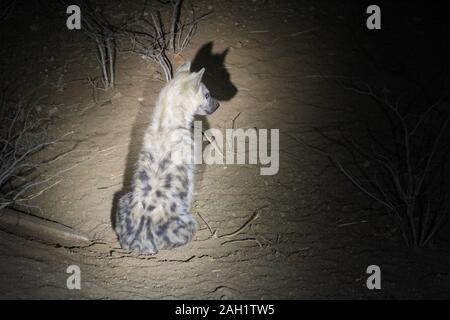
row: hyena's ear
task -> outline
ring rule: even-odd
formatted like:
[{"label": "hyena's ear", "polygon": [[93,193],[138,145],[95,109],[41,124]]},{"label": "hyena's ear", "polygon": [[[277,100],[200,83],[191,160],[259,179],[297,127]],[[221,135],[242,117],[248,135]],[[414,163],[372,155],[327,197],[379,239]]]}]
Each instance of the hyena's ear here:
[{"label": "hyena's ear", "polygon": [[193,87],[196,93],[199,90],[201,81],[204,73],[205,72],[205,68],[203,68],[197,72],[193,73],[191,77],[192,77],[193,85]]},{"label": "hyena's ear", "polygon": [[175,75],[182,72],[188,72],[190,71],[191,63],[192,62],[188,61],[184,63],[176,70]]}]

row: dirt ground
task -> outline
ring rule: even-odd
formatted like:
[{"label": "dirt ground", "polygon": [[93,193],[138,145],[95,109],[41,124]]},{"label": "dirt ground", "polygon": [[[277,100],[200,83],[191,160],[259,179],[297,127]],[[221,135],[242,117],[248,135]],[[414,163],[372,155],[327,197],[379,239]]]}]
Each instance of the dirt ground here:
[{"label": "dirt ground", "polygon": [[[184,60],[193,60],[196,67],[206,66],[208,76],[205,82],[222,101],[220,109],[205,120],[205,126],[222,129],[231,127],[233,118],[235,128],[280,128],[280,169],[276,176],[261,176],[257,165],[197,166],[193,212],[200,226],[194,240],[188,245],[152,256],[141,256],[121,250],[112,229],[111,218],[119,195],[127,188],[144,132],[149,123],[157,95],[163,86],[157,66],[135,55],[120,52],[117,57],[117,86],[112,92],[99,92],[98,102],[93,102],[91,89],[85,78],[99,75],[93,47],[80,32],[66,30],[64,19],[41,12],[23,21],[11,46],[2,50],[13,54],[23,90],[37,89],[43,114],[51,118],[50,135],[56,137],[73,132],[46,152],[65,154],[49,168],[48,174],[62,173],[51,182],[57,184],[32,201],[43,210],[37,214],[70,227],[94,240],[89,246],[77,247],[51,245],[4,231],[0,231],[0,297],[26,299],[385,299],[450,298],[450,258],[447,235],[438,237],[432,248],[416,252],[406,248],[390,216],[358,192],[324,158],[290,138],[316,126],[323,126],[345,116],[345,110],[364,101],[339,87],[325,75],[363,76],[369,81],[379,75],[354,44],[350,29],[356,18],[344,5],[313,1],[215,1],[195,0],[195,6],[201,11],[214,11],[200,26],[190,45],[183,53]],[[382,273],[382,290],[366,289],[366,267],[374,264],[380,266]],[[81,270],[81,290],[67,290],[68,265],[78,265]],[[138,1],[130,5],[115,1],[108,8],[118,14],[139,10]],[[257,211],[258,217],[247,229],[233,237],[220,237],[238,229]],[[218,236],[213,238],[205,220]],[[11,31],[13,24],[8,23],[4,30]],[[366,18],[362,10],[361,28]]]}]

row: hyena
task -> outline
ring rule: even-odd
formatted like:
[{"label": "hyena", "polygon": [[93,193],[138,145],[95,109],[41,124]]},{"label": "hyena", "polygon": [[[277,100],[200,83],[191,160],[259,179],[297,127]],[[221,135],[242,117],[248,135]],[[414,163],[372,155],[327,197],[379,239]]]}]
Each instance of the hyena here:
[{"label": "hyena", "polygon": [[211,97],[209,91],[201,81],[205,68],[197,72],[190,73],[190,61],[180,67],[176,72],[173,79],[163,88],[157,100],[152,121],[145,134],[143,144],[135,170],[131,191],[121,197],[116,218],[115,230],[122,248],[135,251],[142,254],[156,254],[158,250],[171,248],[185,244],[191,240],[197,228],[197,224],[190,211],[193,189],[193,152],[191,152],[193,145],[192,125],[195,115],[205,115],[213,113],[218,107],[219,103]]}]

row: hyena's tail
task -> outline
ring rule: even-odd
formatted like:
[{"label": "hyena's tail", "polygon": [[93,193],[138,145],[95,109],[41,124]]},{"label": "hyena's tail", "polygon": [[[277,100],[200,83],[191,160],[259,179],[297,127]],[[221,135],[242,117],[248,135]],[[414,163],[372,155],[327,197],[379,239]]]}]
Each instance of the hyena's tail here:
[{"label": "hyena's tail", "polygon": [[190,241],[193,237],[197,228],[197,223],[193,217],[190,213],[187,213],[168,217],[165,221],[161,221],[152,225],[152,234],[154,243],[157,243],[160,249],[166,249],[175,247],[183,245]]},{"label": "hyena's tail", "polygon": [[[153,242],[150,230],[151,219],[141,212],[135,212],[138,208],[135,201],[133,201],[133,195],[131,191],[120,198],[118,212],[116,216],[116,221],[115,230],[120,244],[123,249],[136,251],[142,254],[154,254],[158,252],[158,248],[157,244]],[[135,220],[134,216],[139,217]]]}]

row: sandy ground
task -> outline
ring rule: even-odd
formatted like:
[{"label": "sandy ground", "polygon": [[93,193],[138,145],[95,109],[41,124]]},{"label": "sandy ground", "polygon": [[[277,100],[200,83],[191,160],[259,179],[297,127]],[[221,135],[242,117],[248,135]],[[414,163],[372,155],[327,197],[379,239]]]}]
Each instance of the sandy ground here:
[{"label": "sandy ground", "polygon": [[[43,20],[34,21],[41,36],[33,35],[37,40],[29,44],[37,60],[28,85],[33,86],[44,78],[49,79],[41,90],[44,112],[50,112],[52,118],[51,135],[57,137],[69,132],[73,133],[51,148],[50,152],[66,153],[50,169],[49,174],[69,169],[54,180],[59,183],[33,201],[43,209],[40,215],[68,226],[97,240],[87,247],[65,247],[50,245],[0,231],[0,298],[61,299],[69,298],[126,299],[254,299],[437,298],[450,297],[449,251],[443,238],[433,248],[419,252],[406,249],[389,216],[357,192],[326,160],[289,137],[315,126],[322,126],[343,116],[343,109],[361,102],[319,75],[337,74],[354,76],[352,65],[361,62],[358,72],[365,73],[364,57],[341,39],[348,39],[339,6],[332,7],[311,1],[281,3],[276,1],[194,1],[198,8],[211,8],[215,12],[204,21],[183,57],[207,68],[209,73],[207,81],[222,100],[220,109],[205,120],[211,128],[228,129],[235,117],[235,128],[280,128],[280,170],[276,176],[261,176],[256,165],[197,166],[193,212],[201,226],[194,241],[183,247],[149,256],[140,256],[120,249],[111,226],[111,217],[117,198],[127,187],[144,131],[149,123],[155,100],[163,84],[158,78],[156,66],[136,56],[120,53],[117,58],[117,85],[113,92],[99,93],[98,103],[93,103],[91,89],[84,79],[88,76],[98,74],[92,46],[79,34],[71,33],[62,27],[46,38]],[[382,290],[369,291],[366,287],[366,268],[374,263],[382,269]],[[82,290],[68,290],[66,267],[77,264],[81,269]],[[247,229],[233,237],[220,237],[239,229],[256,211],[259,217]],[[64,69],[63,91],[54,82]],[[200,215],[219,236],[215,239]],[[228,49],[224,62],[219,54]]]}]

